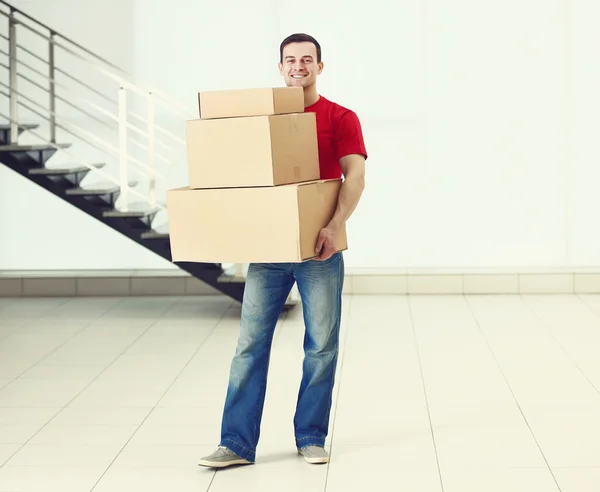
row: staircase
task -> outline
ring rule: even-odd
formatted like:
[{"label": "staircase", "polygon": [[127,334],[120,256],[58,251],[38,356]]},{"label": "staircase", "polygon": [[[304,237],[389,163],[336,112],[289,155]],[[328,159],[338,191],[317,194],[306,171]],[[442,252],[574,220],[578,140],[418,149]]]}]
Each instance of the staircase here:
[{"label": "staircase", "polygon": [[[155,89],[143,86],[117,67],[4,1],[0,0],[0,73],[5,72],[0,77],[0,118],[6,122],[0,124],[0,163],[80,210],[168,261],[172,261],[167,223],[160,223],[158,217],[166,217],[164,194],[167,189],[186,184],[177,180],[177,175],[185,176],[177,162],[185,163],[184,121],[197,116],[190,109]],[[243,275],[229,275],[221,264],[177,262],[177,266],[226,295],[241,302],[244,289]],[[161,118],[168,123],[163,126],[157,121]],[[159,168],[166,165],[168,169],[165,173]]]}]

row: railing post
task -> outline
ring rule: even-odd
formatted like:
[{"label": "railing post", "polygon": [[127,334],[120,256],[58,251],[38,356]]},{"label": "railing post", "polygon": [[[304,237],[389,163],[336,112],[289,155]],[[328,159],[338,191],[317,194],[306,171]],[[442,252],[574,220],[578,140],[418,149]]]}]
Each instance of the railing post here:
[{"label": "railing post", "polygon": [[56,143],[56,120],[55,111],[56,107],[55,88],[55,57],[54,59],[55,50],[54,39],[55,33],[51,31],[49,41],[49,95],[50,99],[49,103],[50,111],[50,143]]},{"label": "railing post", "polygon": [[150,205],[152,209],[156,206],[156,180],[155,157],[155,104],[153,92],[148,93],[148,163],[150,168],[149,193]]},{"label": "railing post", "polygon": [[19,132],[18,119],[18,100],[17,77],[17,51],[16,28],[17,21],[14,17],[14,11],[11,7],[9,21],[9,69],[10,101],[10,144],[17,144]]},{"label": "railing post", "polygon": [[120,159],[120,207],[121,211],[127,212],[129,208],[128,205],[128,165],[127,142],[127,105],[126,90],[122,85],[119,90],[118,111],[119,109],[119,137]]}]

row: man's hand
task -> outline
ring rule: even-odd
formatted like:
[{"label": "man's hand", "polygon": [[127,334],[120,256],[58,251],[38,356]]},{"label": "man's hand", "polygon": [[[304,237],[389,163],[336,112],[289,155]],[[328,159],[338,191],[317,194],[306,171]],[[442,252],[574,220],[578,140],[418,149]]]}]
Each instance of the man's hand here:
[{"label": "man's hand", "polygon": [[329,259],[336,251],[335,244],[335,240],[337,236],[338,232],[334,227],[329,226],[322,229],[319,234],[315,250],[315,252],[318,256],[313,260],[320,261],[324,261]]}]

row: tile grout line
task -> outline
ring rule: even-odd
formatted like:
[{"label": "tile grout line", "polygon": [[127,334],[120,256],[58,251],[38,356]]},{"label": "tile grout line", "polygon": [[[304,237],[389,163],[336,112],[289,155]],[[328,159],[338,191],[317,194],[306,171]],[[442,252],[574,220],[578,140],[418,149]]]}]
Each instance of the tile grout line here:
[{"label": "tile grout line", "polygon": [[581,298],[582,293],[575,293],[575,298],[576,296],[578,300],[580,300],[587,309],[596,316],[600,317],[600,314],[593,309],[585,300]]},{"label": "tile grout line", "polygon": [[[531,305],[523,298],[523,301],[534,316],[540,323],[543,327],[546,332],[552,339],[555,343],[565,354],[568,358],[575,366],[581,374],[588,382],[595,391],[600,395],[600,390],[589,378],[577,362],[569,352],[566,348],[547,327],[547,323],[542,320],[537,314]],[[578,297],[580,296],[574,295],[587,307],[589,307],[591,311],[596,317],[600,317],[600,315],[596,312],[583,300]]]},{"label": "tile grout line", "polygon": [[[556,485],[559,492],[563,492],[554,473],[532,429],[506,376],[499,361],[488,340],[474,311],[466,296],[464,297],[467,307],[471,314],[485,343],[497,366],[507,387],[510,392],[525,423],[546,465],[547,469],[550,473]],[[524,302],[523,295],[519,295],[522,302]]]},{"label": "tile grout line", "polygon": [[410,298],[408,300],[408,307],[409,315],[417,356],[423,389],[423,393],[425,400],[430,430],[435,454],[439,480],[440,482],[441,491],[444,492],[444,486],[439,458],[433,425],[431,418],[431,414],[425,381],[425,379],[419,346],[411,303]]},{"label": "tile grout line", "polygon": [[[351,328],[353,295],[348,296],[349,304],[348,306],[347,325],[343,343],[343,351],[341,359],[339,362],[339,376],[335,407],[333,411],[333,419],[331,427],[330,460],[328,461],[323,492],[327,492],[328,481],[329,477],[331,458],[333,451],[335,435],[335,426],[340,397],[340,395],[342,384],[342,379],[348,339]],[[343,314],[343,306],[341,311]]]},{"label": "tile grout line", "polygon": [[[1,388],[2,390],[14,383],[25,374],[51,356],[70,342],[78,337],[96,321],[103,318],[111,309],[121,304],[122,300],[114,306],[108,308],[95,320],[85,323],[81,329],[68,338],[61,344],[31,365],[17,376],[11,380],[6,385]],[[43,313],[46,315],[63,306],[72,300],[69,298],[62,303]],[[34,321],[30,322],[26,322],[19,326],[19,328],[24,328]],[[0,468],[5,465],[3,463]],[[59,411],[55,416],[58,415]],[[45,425],[49,423],[48,421]]]},{"label": "tile grout line", "polygon": [[[157,318],[138,337],[119,354],[99,373],[86,385],[65,405],[47,422],[13,453],[0,467],[1,468],[4,466],[17,454],[36,436],[43,430],[66,408],[94,382],[126,352],[142,338],[156,323],[161,318]],[[111,306],[100,318],[103,317],[117,306]],[[117,305],[121,304],[126,299],[122,299]],[[165,312],[162,317],[167,313]]]},{"label": "tile grout line", "polygon": [[216,471],[214,472],[211,479],[205,492],[209,492],[213,484],[217,474],[218,470],[214,470]]},{"label": "tile grout line", "polygon": [[[170,385],[166,388],[163,394],[156,402],[152,408],[133,433],[125,443],[120,450],[112,460],[106,469],[98,479],[89,492],[93,492],[109,470],[143,425],[152,414],[168,392],[178,380],[181,375],[190,364],[200,350],[210,338],[234,305],[232,301],[223,312],[220,318],[215,323],[211,330],[204,338],[197,348],[190,357],[188,361],[174,378]],[[170,310],[170,309],[165,312],[164,317]],[[211,483],[214,479],[215,471]],[[208,492],[210,485],[207,491]]]}]

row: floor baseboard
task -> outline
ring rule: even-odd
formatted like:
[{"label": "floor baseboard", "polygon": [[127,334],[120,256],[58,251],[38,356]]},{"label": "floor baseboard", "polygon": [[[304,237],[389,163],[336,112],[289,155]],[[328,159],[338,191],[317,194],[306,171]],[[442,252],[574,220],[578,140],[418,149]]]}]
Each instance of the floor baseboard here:
[{"label": "floor baseboard", "polygon": [[[344,294],[405,295],[448,295],[481,294],[485,295],[546,294],[600,294],[600,268],[550,269],[501,269],[404,269],[394,271],[376,270],[348,270],[345,280]],[[23,272],[11,271],[0,272],[0,297],[33,297],[158,296],[218,295],[218,291],[197,279],[177,270],[140,270],[136,271],[38,271]]]}]

